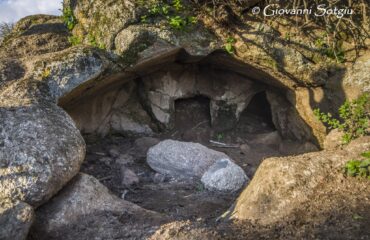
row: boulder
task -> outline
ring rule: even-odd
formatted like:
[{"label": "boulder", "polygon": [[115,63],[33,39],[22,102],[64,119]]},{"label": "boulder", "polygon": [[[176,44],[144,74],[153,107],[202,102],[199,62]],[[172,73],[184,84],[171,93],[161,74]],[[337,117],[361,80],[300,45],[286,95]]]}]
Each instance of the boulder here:
[{"label": "boulder", "polygon": [[161,224],[165,219],[159,214],[143,209],[136,205],[121,199],[116,196],[111,194],[108,189],[92,176],[80,173],[71,181],[69,185],[65,188],[48,203],[39,208],[36,212],[36,216],[35,223],[32,228],[30,234],[35,239],[64,239],[68,240],[89,239],[143,239],[152,232],[156,225]]},{"label": "boulder", "polygon": [[197,143],[174,141],[176,140],[165,140],[149,149],[147,156],[147,162],[151,168],[160,173],[174,177],[186,178],[189,177],[196,177],[201,178],[208,168],[218,161],[218,160],[228,158],[227,155],[221,152],[215,151]]},{"label": "boulder", "polygon": [[69,35],[70,35],[61,18],[57,16],[43,15],[31,15],[33,16],[28,16],[18,21],[9,37],[1,44],[0,53],[0,58],[17,58],[26,57],[31,58],[37,55],[51,53],[63,50],[71,46],[68,40]]},{"label": "boulder", "polygon": [[62,188],[65,183],[66,183],[78,173],[81,164],[85,156],[85,144],[83,139],[70,117],[60,108],[54,104],[44,91],[43,87],[38,88],[37,83],[31,81],[25,81],[17,82],[2,92],[0,92],[0,118],[2,122],[0,129],[0,198],[18,199],[26,202],[33,206],[38,206],[43,203]]},{"label": "boulder", "polygon": [[[352,191],[359,191],[358,194],[369,196],[370,192],[369,184],[356,179],[343,186],[345,181],[341,172],[346,162],[352,159],[358,158],[362,152],[367,151],[370,147],[370,137],[365,137],[352,142],[352,143],[342,150],[340,149],[309,153],[292,157],[273,158],[265,159],[259,167],[251,182],[236,201],[236,205],[231,215],[233,219],[248,220],[265,225],[272,224],[282,221],[287,217],[295,216],[295,212],[308,212],[307,208],[312,208],[317,209],[312,218],[316,218],[315,214],[329,215],[322,211],[325,201],[326,211],[335,213],[335,208],[344,204],[348,207],[353,207],[352,211],[356,208],[360,197],[355,195]],[[323,196],[318,200],[312,200],[319,195]],[[347,194],[342,192],[347,190]]]},{"label": "boulder", "polygon": [[25,203],[20,201],[15,201],[8,199],[2,199],[0,202],[0,239],[5,240],[21,240],[27,238],[28,232],[34,219],[34,212],[32,207]]},{"label": "boulder", "polygon": [[177,178],[200,178],[201,181],[208,190],[222,192],[235,192],[242,188],[245,183],[249,180],[243,170],[231,160],[228,156],[223,153],[215,151],[197,143],[182,142],[171,140],[166,140],[149,149],[147,157],[148,164],[156,171],[162,174],[171,176]]},{"label": "boulder", "polygon": [[204,185],[206,189],[213,191],[217,191],[221,192],[232,193],[237,191],[241,189],[245,184],[249,182],[249,179],[241,168],[229,159],[220,159],[211,166],[204,174],[201,179],[201,181]]},{"label": "boulder", "polygon": [[103,72],[107,70],[110,61],[105,58],[105,55],[93,48],[82,46],[71,48],[51,55],[42,56],[36,59],[33,65],[32,73],[35,79],[39,79],[46,83],[49,88],[49,92],[53,98],[60,100],[65,97],[77,88],[82,86],[102,75]]},{"label": "boulder", "polygon": [[58,53],[35,58],[27,63],[28,68],[33,71],[26,74],[27,78],[19,79],[3,86],[0,90],[0,118],[2,122],[0,129],[0,198],[18,199],[36,207],[44,203],[56,193],[79,172],[80,166],[85,157],[85,142],[71,117],[61,108],[57,104],[61,99],[79,87],[100,75],[106,68],[106,62],[92,49],[82,47],[69,49]]}]

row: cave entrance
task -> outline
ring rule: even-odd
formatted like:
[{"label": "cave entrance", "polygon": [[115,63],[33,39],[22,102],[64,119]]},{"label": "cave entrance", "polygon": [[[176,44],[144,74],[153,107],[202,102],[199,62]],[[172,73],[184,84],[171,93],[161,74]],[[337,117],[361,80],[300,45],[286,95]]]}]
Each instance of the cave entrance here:
[{"label": "cave entrance", "polygon": [[239,132],[245,132],[251,134],[255,134],[276,131],[273,121],[272,117],[272,113],[270,104],[267,99],[266,92],[264,91],[254,95],[245,110],[241,113],[238,125],[237,127]]},{"label": "cave entrance", "polygon": [[149,210],[169,214],[176,219],[185,219],[197,217],[205,219],[215,219],[228,209],[236,196],[231,194],[226,196],[205,191],[197,179],[185,179],[176,181],[151,169],[146,160],[148,149],[161,141],[169,139],[197,143],[225,154],[244,170],[248,177],[252,178],[261,162],[268,157],[276,157],[309,151],[306,142],[312,139],[310,129],[297,111],[295,104],[289,101],[287,89],[277,87],[273,79],[257,69],[245,67],[214,54],[206,59],[180,62],[187,58],[178,58],[175,63],[168,62],[160,64],[152,61],[153,66],[146,62],[134,70],[130,69],[136,74],[121,75],[93,82],[102,86],[86,89],[87,93],[72,104],[63,106],[84,135],[87,147],[86,158],[81,168],[83,172],[94,176],[118,196]]},{"label": "cave entrance", "polygon": [[175,100],[174,105],[175,109],[174,126],[174,133],[181,138],[185,140],[193,141],[197,141],[201,142],[209,140],[210,133],[211,127],[210,102],[210,98],[200,95],[194,97],[188,98],[184,98]]}]

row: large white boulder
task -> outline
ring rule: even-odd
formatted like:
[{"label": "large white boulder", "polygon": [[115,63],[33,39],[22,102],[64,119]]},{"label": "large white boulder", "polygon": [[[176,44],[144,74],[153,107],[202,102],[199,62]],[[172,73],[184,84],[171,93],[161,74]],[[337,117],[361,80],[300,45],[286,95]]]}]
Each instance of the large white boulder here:
[{"label": "large white boulder", "polygon": [[176,140],[165,140],[149,149],[147,156],[147,162],[151,168],[160,173],[177,178],[191,178],[200,179],[207,189],[214,191],[227,192],[234,192],[242,188],[247,181],[248,178],[242,169],[237,165],[225,154],[208,148],[200,144],[196,143],[175,141]]}]

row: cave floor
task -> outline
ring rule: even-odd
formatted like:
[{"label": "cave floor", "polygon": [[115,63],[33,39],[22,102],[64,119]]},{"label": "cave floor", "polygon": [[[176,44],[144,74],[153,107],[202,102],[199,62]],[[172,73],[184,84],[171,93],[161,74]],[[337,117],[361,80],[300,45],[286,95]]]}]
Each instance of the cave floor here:
[{"label": "cave floor", "polygon": [[[348,203],[334,206],[332,199],[339,197],[335,189],[341,188],[336,184],[326,184],[314,200],[308,202],[304,212],[297,212],[283,221],[270,226],[263,226],[246,221],[221,222],[216,220],[231,207],[239,194],[227,195],[210,192],[204,189],[199,181],[189,181],[166,178],[160,178],[146,163],[146,155],[137,145],[137,140],[146,138],[117,135],[112,135],[102,138],[91,135],[86,135],[87,152],[86,159],[81,169],[82,172],[92,175],[98,179],[116,195],[142,207],[162,214],[168,217],[168,223],[160,226],[153,222],[154,232],[144,232],[148,239],[262,239],[366,239],[367,223],[362,219],[356,220],[355,216],[366,216],[370,214],[369,209],[359,209],[354,212],[352,206],[357,203]],[[221,137],[210,129],[207,124],[195,124],[199,126],[185,129],[178,128],[172,131],[153,136],[159,141],[170,138],[178,140],[198,142],[210,148],[224,152],[246,171],[249,177],[252,178],[259,164],[266,158],[272,156],[286,156],[277,147],[253,143],[253,136],[260,134],[273,133],[273,129],[263,128],[256,132],[247,134],[240,128],[226,133]],[[139,183],[128,186],[122,182],[122,169],[129,169],[136,174],[139,179]],[[340,194],[351,194],[354,187],[358,188],[356,192],[361,193],[362,185],[354,184],[354,180],[342,180],[346,184],[345,193],[340,190]],[[212,144],[210,140],[226,143],[227,147]],[[253,151],[246,151],[241,147],[247,142]],[[365,193],[353,199],[364,199]],[[325,213],[322,209],[330,211]]]},{"label": "cave floor", "polygon": [[[175,220],[198,220],[213,221],[219,217],[231,207],[239,193],[225,195],[205,190],[199,180],[178,180],[156,174],[146,163],[146,153],[138,150],[135,141],[140,138],[120,135],[112,135],[102,138],[91,135],[85,135],[87,146],[87,155],[81,171],[97,178],[115,194],[146,209],[165,214]],[[177,114],[174,130],[153,135],[157,140],[171,139],[190,142],[197,142],[215,150],[223,152],[233,159],[245,171],[249,178],[252,178],[259,164],[267,157],[283,155],[279,152],[279,146],[269,146],[253,142],[254,136],[269,134],[274,134],[274,129],[257,116],[251,115],[244,115],[240,121],[248,124],[238,124],[236,128],[231,131],[225,131],[221,133],[213,131],[203,109],[199,109],[202,105],[196,105],[191,109],[192,113]],[[125,168],[134,172],[138,178],[139,182],[134,184],[127,184],[123,178]]]},{"label": "cave floor", "polygon": [[[217,222],[218,218],[232,206],[239,193],[228,195],[213,193],[204,189],[199,181],[179,181],[169,178],[157,180],[155,172],[146,164],[146,156],[135,147],[135,137],[111,136],[104,138],[98,138],[91,136],[85,136],[87,147],[87,155],[81,171],[96,177],[116,195],[136,204],[144,208],[163,214],[169,218],[168,224],[158,226],[154,223],[156,232],[145,232],[149,239],[232,239],[368,239],[363,236],[370,236],[368,225],[370,220],[362,216],[370,216],[370,209],[358,208],[354,213],[353,206],[367,198],[366,192],[361,193],[365,183],[361,184],[355,179],[341,179],[342,185],[336,182],[323,185],[323,190],[303,207],[307,211],[299,211],[283,221],[273,225],[263,226],[247,221]],[[226,153],[252,177],[255,170],[253,163],[256,167],[267,155],[282,154],[267,146],[254,147],[253,150],[262,152],[254,155],[254,159],[244,153],[238,148],[220,148],[208,143],[207,146]],[[129,187],[123,185],[121,170],[122,165],[136,173],[140,182]],[[348,198],[355,201],[332,205],[340,202],[332,199],[343,198],[341,194],[350,195],[354,192],[361,194]],[[160,139],[166,139],[174,133],[168,133],[156,136]],[[120,155],[114,160],[111,149],[118,150]],[[224,140],[227,141],[227,135]]]},{"label": "cave floor", "polygon": [[[145,208],[165,215],[173,221],[180,221],[203,222],[209,225],[215,224],[217,219],[232,206],[240,192],[233,194],[224,194],[207,191],[198,179],[178,180],[160,175],[150,168],[146,162],[146,154],[147,148],[143,150],[136,142],[141,139],[144,143],[148,137],[138,137],[116,134],[112,134],[103,138],[92,135],[84,135],[87,146],[86,159],[82,166],[81,171],[95,177],[112,191],[117,196]],[[156,141],[168,139],[190,142],[196,142],[213,149],[224,153],[234,160],[246,173],[251,179],[260,164],[266,157],[287,155],[279,150],[282,140],[276,137],[277,133],[270,119],[265,116],[247,112],[242,114],[237,125],[230,131],[216,131],[211,126],[209,103],[206,99],[200,98],[180,101],[176,103],[176,110],[173,129],[154,134],[150,137]],[[127,179],[123,173],[128,170],[135,174]]]}]

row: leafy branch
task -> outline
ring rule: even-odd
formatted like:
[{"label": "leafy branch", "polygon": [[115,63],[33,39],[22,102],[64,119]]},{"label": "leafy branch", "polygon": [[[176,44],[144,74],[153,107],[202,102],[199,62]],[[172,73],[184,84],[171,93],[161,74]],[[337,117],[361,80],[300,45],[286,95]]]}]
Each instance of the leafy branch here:
[{"label": "leafy branch", "polygon": [[321,109],[315,109],[314,112],[315,116],[321,121],[329,126],[330,129],[338,129],[344,133],[343,138],[343,143],[348,143],[352,140],[361,136],[369,135],[370,109],[370,95],[366,93],[360,96],[359,98],[352,101],[346,101],[339,109],[339,115],[340,119],[335,118],[329,113],[324,113],[319,110]]}]

